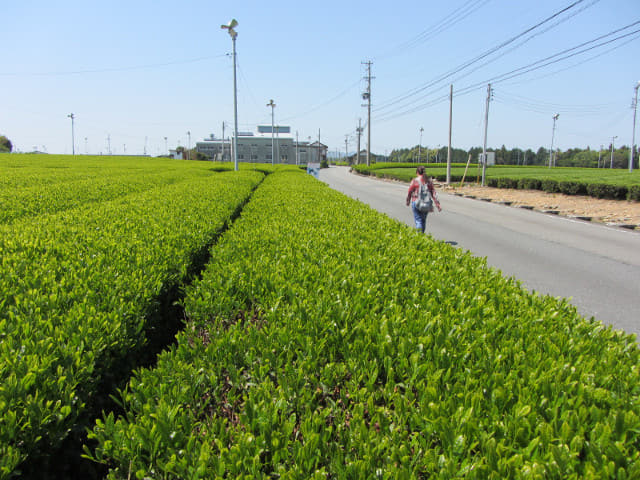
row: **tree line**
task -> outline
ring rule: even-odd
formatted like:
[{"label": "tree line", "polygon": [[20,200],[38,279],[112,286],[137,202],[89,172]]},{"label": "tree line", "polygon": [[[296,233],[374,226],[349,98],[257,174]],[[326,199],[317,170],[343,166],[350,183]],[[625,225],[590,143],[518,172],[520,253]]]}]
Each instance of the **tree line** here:
[{"label": "tree line", "polygon": [[[613,149],[613,160],[611,153],[611,144],[607,149],[597,150],[573,148],[564,151],[554,150],[552,164],[559,167],[611,168],[628,168],[629,162],[630,147],[625,145]],[[490,148],[486,150],[495,153],[495,164],[500,165],[549,165],[550,156],[549,149],[541,147],[535,152],[531,149],[524,150],[519,148],[507,149],[503,144],[501,148]],[[446,163],[448,148],[444,146],[438,149],[427,149],[416,145],[412,148],[394,149],[389,156],[388,161],[403,163]],[[452,163],[467,163],[470,154],[472,163],[476,163],[482,153],[482,147],[473,147],[467,150],[452,148]],[[634,168],[638,168],[638,148],[636,147],[634,158]]]},{"label": "tree line", "polygon": [[0,152],[11,152],[13,148],[13,146],[11,142],[6,136],[2,135],[0,135]]}]

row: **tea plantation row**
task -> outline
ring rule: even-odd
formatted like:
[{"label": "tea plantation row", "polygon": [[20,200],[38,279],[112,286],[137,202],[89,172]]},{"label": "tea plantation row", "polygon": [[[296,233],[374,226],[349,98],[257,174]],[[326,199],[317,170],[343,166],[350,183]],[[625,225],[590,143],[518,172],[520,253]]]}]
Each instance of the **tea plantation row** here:
[{"label": "tea plantation row", "polygon": [[[105,402],[113,379],[139,364],[147,335],[161,336],[164,325],[155,323],[161,317],[162,301],[185,281],[197,260],[233,219],[265,175],[259,172],[215,173],[208,168],[184,168],[183,173],[152,173],[143,165],[144,174],[126,176],[123,172],[129,166],[103,165],[100,175],[108,177],[93,184],[73,176],[47,177],[46,171],[36,165],[28,168],[50,180],[51,189],[42,188],[43,195],[61,194],[59,203],[51,195],[45,203],[37,202],[40,214],[17,213],[9,222],[0,226],[0,479],[18,475],[23,461],[40,456],[41,451],[58,445],[85,421],[88,409]],[[38,194],[36,185],[21,186],[19,174],[14,177],[14,191],[27,196]],[[77,206],[73,196],[86,199]],[[86,168],[78,166],[78,172],[86,172]]]},{"label": "tea plantation row", "polygon": [[[629,172],[624,170],[558,167],[550,169],[546,167],[514,166],[492,166],[487,169],[486,185],[490,187],[539,190],[551,193],[560,193],[568,195],[585,195],[597,198],[640,201],[640,171]],[[370,166],[356,165],[352,167],[360,173],[386,178],[393,178],[409,182],[415,175],[415,164],[402,164],[382,163]],[[460,183],[464,177],[467,182],[476,181],[480,173],[476,165],[470,166],[468,170],[462,164],[453,164],[451,171],[451,183]],[[440,181],[446,181],[446,167],[441,164],[429,164],[427,172]]]},{"label": "tea plantation row", "polygon": [[155,368],[138,370],[121,396],[124,415],[107,414],[97,422],[91,436],[99,445],[85,454],[111,467],[109,478],[287,478],[423,478],[512,479],[640,478],[640,356],[634,338],[583,318],[565,301],[534,295],[487,266],[484,261],[420,234],[297,172],[276,172],[266,177],[236,221],[211,249],[211,258],[200,280],[188,287],[185,302],[188,321],[175,346],[160,356]]}]

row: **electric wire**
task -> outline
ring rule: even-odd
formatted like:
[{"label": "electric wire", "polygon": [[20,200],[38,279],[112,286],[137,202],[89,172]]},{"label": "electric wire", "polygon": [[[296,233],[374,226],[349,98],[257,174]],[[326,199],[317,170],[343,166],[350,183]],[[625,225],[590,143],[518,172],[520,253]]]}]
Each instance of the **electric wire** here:
[{"label": "electric wire", "polygon": [[360,79],[347,87],[342,91],[333,97],[303,112],[287,117],[281,119],[281,121],[287,121],[298,118],[303,117],[324,107],[332,103],[345,95],[351,91],[355,87],[360,83]]},{"label": "electric wire", "polygon": [[640,35],[636,35],[626,41],[612,47],[598,54],[587,58],[581,61],[565,67],[534,78],[527,79],[515,82],[510,82],[509,85],[516,85],[524,83],[542,79],[570,69],[578,66],[605,55],[632,42],[640,37]]},{"label": "electric wire", "polygon": [[414,37],[398,45],[386,53],[374,58],[376,61],[393,56],[416,46],[427,41],[463,20],[489,2],[491,0],[469,0],[465,3],[447,15],[441,20]]},{"label": "electric wire", "polygon": [[[637,25],[640,24],[640,20],[633,23],[578,45],[524,66],[457,90],[453,97],[462,96],[477,90],[489,83],[496,84],[534,71],[587,52],[615,42],[621,39],[636,35],[625,43],[633,40],[638,37],[639,29],[599,43],[588,47],[585,46],[593,43]],[[449,96],[441,96],[427,102],[415,105],[398,112],[391,112],[376,118],[376,122],[383,122],[397,118],[401,116],[419,111],[429,107],[434,106],[447,100]],[[576,50],[577,51],[567,55],[566,54]],[[619,45],[613,48],[618,48],[623,45]]]},{"label": "electric wire", "polygon": [[[575,2],[560,10],[536,24],[528,28],[519,34],[512,37],[495,46],[434,79],[427,83],[389,100],[374,108],[375,112],[391,108],[398,108],[397,103],[409,100],[416,95],[444,81],[448,78],[453,76],[494,53],[509,45],[555,19],[586,0],[576,0]],[[596,0],[589,5],[593,5],[597,0]],[[556,26],[563,22],[557,22]]]}]

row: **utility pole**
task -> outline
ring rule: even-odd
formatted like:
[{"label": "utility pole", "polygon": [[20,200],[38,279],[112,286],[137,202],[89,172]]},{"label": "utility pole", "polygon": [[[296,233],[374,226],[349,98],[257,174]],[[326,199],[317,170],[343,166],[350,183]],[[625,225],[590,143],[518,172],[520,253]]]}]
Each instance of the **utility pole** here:
[{"label": "utility pole", "polygon": [[221,161],[224,162],[225,141],[225,123],[223,120],[222,125],[222,144]]},{"label": "utility pole", "polygon": [[109,155],[111,155],[110,137],[110,134],[108,134],[107,139],[108,148],[107,150]]},{"label": "utility pole", "polygon": [[149,137],[145,136],[144,149],[144,154],[146,157],[147,153],[147,146],[148,138]]},{"label": "utility pole", "polygon": [[270,102],[265,106],[270,107],[271,107],[272,111],[272,165],[274,164],[275,150],[274,129],[274,109],[276,105],[273,100],[274,99],[270,99]]},{"label": "utility pole", "polygon": [[347,133],[345,136],[345,161],[348,161],[348,139],[349,135]]},{"label": "utility pole", "polygon": [[613,168],[614,150],[614,140],[619,137],[618,136],[614,136],[612,137],[611,148],[611,153],[610,166],[611,170]]},{"label": "utility pole", "polygon": [[279,125],[277,125],[276,128],[276,158],[278,158],[278,164],[280,164],[282,159],[279,150]]},{"label": "utility pole", "polygon": [[85,154],[88,154],[88,139],[89,138],[85,137]]},{"label": "utility pole", "polygon": [[296,131],[296,165],[299,165],[299,144],[298,135],[298,131]]},{"label": "utility pole", "polygon": [[452,108],[453,90],[453,86],[451,83],[450,88],[450,106],[449,131],[448,152],[447,159],[446,180],[446,184],[449,185],[451,177],[451,153],[452,145],[451,147],[452,135]]},{"label": "utility pole", "polygon": [[75,150],[74,131],[74,119],[75,117],[73,113],[72,113],[67,116],[69,118],[71,118],[72,132],[72,154],[75,155]]},{"label": "utility pole", "polygon": [[488,122],[489,114],[489,108],[492,92],[491,84],[489,82],[487,89],[486,109],[485,116],[485,125],[483,147],[483,158],[482,179],[481,186],[485,187],[485,183],[487,160],[487,151],[486,153],[487,139]]},{"label": "utility pole", "polygon": [[360,138],[363,130],[361,126],[361,119],[359,119],[359,121],[358,126],[356,130],[357,134],[357,147],[356,160],[356,164],[360,164],[360,149],[361,151],[360,142]]},{"label": "utility pole", "polygon": [[168,139],[165,135],[164,139],[165,143],[165,151],[167,155],[168,153],[168,145],[167,141]]},{"label": "utility pole", "polygon": [[640,80],[634,88],[635,90],[635,97],[633,103],[634,112],[633,119],[633,125],[632,140],[630,152],[629,169],[630,174],[633,170],[634,153],[635,147],[635,140],[636,118],[637,105],[638,95],[638,90],[640,87]]},{"label": "utility pole", "polygon": [[367,75],[365,78],[367,81],[367,88],[366,92],[362,95],[363,99],[367,101],[368,120],[367,121],[368,136],[367,143],[367,151],[366,162],[367,166],[370,166],[371,140],[371,81],[373,77],[371,75],[371,69],[372,61],[362,62],[362,64],[367,65]]},{"label": "utility pole", "polygon": [[187,132],[188,138],[188,144],[187,159],[190,160],[190,149],[191,149],[190,145],[191,139],[190,141],[191,133],[190,131]]},{"label": "utility pole", "polygon": [[602,146],[601,144],[599,152],[598,163],[597,168],[600,168],[601,162],[601,157],[603,148],[603,144]]},{"label": "utility pole", "polygon": [[421,147],[422,137],[424,129],[422,126],[420,129],[420,139],[419,144],[418,159],[418,163],[421,163]]},{"label": "utility pole", "polygon": [[553,167],[552,166],[553,150],[554,139],[556,126],[556,122],[559,116],[559,114],[555,114],[553,117],[553,122],[552,137],[550,150],[549,155],[549,168]]}]

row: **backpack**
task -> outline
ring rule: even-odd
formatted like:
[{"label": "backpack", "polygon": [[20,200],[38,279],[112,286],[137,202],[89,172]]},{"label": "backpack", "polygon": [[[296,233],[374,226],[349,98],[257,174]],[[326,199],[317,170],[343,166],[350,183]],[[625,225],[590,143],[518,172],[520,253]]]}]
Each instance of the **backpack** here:
[{"label": "backpack", "polygon": [[418,194],[418,198],[415,204],[417,210],[422,213],[427,213],[433,211],[433,199],[427,183],[421,183]]}]

